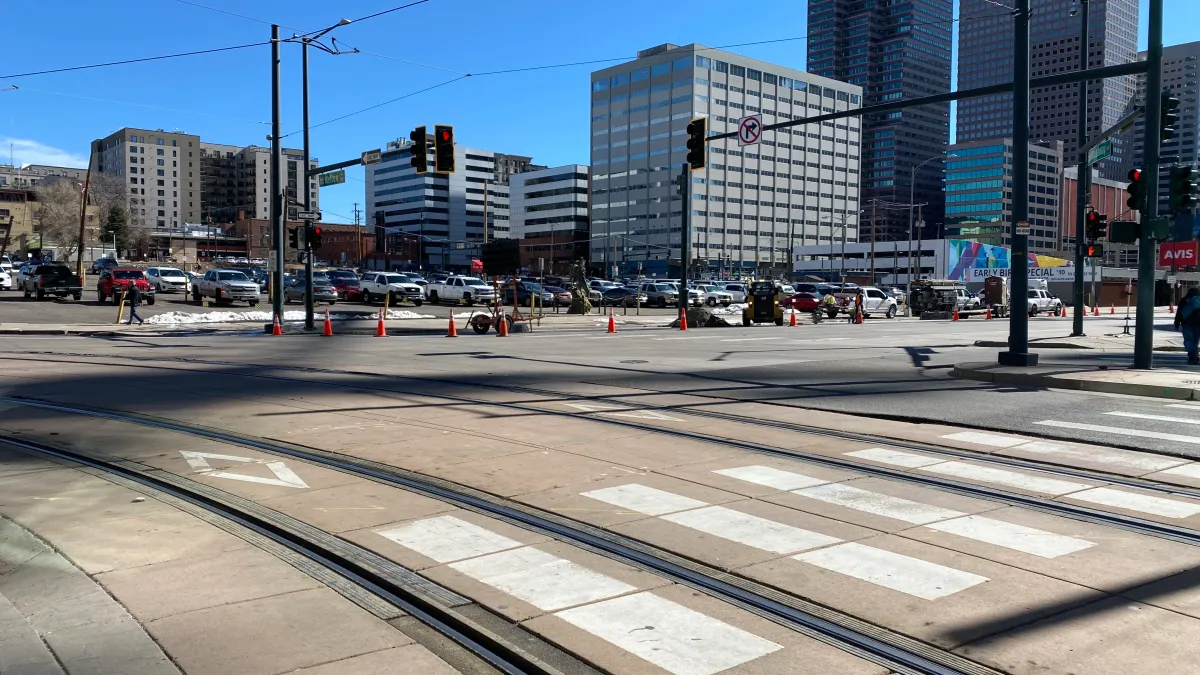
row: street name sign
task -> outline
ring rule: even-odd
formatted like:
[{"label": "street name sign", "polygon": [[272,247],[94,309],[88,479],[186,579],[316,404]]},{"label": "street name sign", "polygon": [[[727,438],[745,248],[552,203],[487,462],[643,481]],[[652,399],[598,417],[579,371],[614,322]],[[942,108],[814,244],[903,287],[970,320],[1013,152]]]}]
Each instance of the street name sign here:
[{"label": "street name sign", "polygon": [[319,175],[319,186],[322,187],[345,183],[346,179],[344,169],[331,172],[325,173]]},{"label": "street name sign", "polygon": [[362,153],[361,158],[361,164],[366,165],[373,164],[381,162],[381,150],[378,149],[367,151]]},{"label": "street name sign", "polygon": [[1112,155],[1112,143],[1111,139],[1106,139],[1089,150],[1087,156],[1087,164],[1093,164],[1102,160]]},{"label": "street name sign", "polygon": [[297,218],[300,220],[320,220],[322,215],[320,211],[301,211],[297,213]]}]

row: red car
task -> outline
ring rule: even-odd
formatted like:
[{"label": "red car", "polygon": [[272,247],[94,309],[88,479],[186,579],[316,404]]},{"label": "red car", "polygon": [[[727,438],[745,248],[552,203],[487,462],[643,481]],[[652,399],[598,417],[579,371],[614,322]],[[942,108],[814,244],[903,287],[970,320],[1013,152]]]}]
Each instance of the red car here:
[{"label": "red car", "polygon": [[559,306],[570,306],[572,301],[572,296],[570,292],[564,288],[553,286],[543,286],[544,290],[553,294],[555,300],[555,304]]},{"label": "red car", "polygon": [[106,299],[111,298],[113,304],[118,304],[131,283],[135,284],[141,290],[146,304],[153,305],[155,301],[154,290],[142,270],[136,268],[122,267],[102,271],[97,284],[97,296],[98,302],[103,303]]},{"label": "red car", "polygon": [[786,308],[790,308],[799,311],[811,312],[817,309],[822,298],[816,294],[803,292],[797,293],[785,299],[781,303],[781,307]]},{"label": "red car", "polygon": [[363,297],[361,287],[358,279],[342,278],[331,278],[330,280],[339,300],[350,301],[361,301]]}]

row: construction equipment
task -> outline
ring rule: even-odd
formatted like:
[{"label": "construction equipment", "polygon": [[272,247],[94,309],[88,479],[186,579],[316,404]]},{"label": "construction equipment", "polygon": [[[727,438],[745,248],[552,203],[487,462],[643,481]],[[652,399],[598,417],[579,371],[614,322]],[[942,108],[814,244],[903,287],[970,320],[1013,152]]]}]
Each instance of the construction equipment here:
[{"label": "construction equipment", "polygon": [[773,322],[778,326],[782,326],[784,321],[782,307],[782,288],[772,281],[754,281],[749,287],[747,297],[747,306],[743,311],[742,324],[749,327],[752,323],[760,323]]}]

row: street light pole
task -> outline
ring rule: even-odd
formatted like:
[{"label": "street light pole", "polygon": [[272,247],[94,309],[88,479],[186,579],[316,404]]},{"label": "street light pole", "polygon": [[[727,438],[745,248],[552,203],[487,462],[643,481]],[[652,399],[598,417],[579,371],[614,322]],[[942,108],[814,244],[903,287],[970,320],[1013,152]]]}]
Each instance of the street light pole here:
[{"label": "street light pole", "polygon": [[[1084,230],[1086,226],[1086,206],[1089,200],[1091,172],[1084,150],[1088,137],[1087,121],[1088,109],[1087,100],[1088,80],[1078,82],[1077,150],[1080,154],[1077,166],[1075,231],[1075,280],[1073,284],[1073,301],[1074,307],[1072,336],[1084,336],[1084,277],[1085,253]],[[1081,21],[1080,38],[1080,70],[1086,70],[1089,66],[1089,0],[1079,0]]]},{"label": "street light pole", "polygon": [[936,159],[944,158],[943,154],[930,157],[913,167],[910,173],[910,190],[909,213],[908,234],[907,277],[906,282],[911,284],[913,273],[912,253],[913,237],[913,213],[915,206],[915,175],[918,170],[926,164]]},{"label": "street light pole", "polygon": [[[302,51],[302,105],[303,127],[303,169],[297,172],[297,188],[303,190],[303,203],[305,211],[311,211],[311,198],[307,174],[311,164],[309,109],[309,82],[308,67],[309,39],[303,38],[301,43]],[[313,253],[312,244],[305,238],[305,287],[304,294],[305,316],[305,330],[315,330],[314,313]],[[305,228],[309,223],[305,222]]]},{"label": "street light pole", "polygon": [[271,172],[270,179],[271,199],[269,207],[272,226],[272,239],[276,260],[272,286],[272,310],[274,317],[282,322],[283,306],[284,260],[284,223],[283,200],[280,154],[281,132],[280,52],[279,25],[272,25],[271,52],[272,105],[271,160]]}]

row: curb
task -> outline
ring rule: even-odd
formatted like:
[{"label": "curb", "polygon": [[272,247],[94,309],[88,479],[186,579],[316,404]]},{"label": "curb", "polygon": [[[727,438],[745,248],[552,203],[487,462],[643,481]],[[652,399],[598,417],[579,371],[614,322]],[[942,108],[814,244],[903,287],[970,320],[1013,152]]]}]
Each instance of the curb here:
[{"label": "curb", "polygon": [[1161,386],[1130,383],[1083,380],[1059,376],[1023,373],[989,372],[955,365],[949,376],[960,379],[1021,386],[1119,394],[1146,397],[1180,400],[1200,400],[1197,394],[1198,390],[1181,386]]},{"label": "curb", "polygon": [[[1095,350],[1097,347],[1064,342],[1038,342],[1030,341],[1029,348],[1064,349]],[[1008,348],[1008,342],[997,341],[979,340],[974,343],[975,347],[998,348]],[[1163,345],[1152,348],[1156,352],[1185,352],[1184,348],[1172,345]],[[1099,349],[1105,349],[1101,346]]]}]

